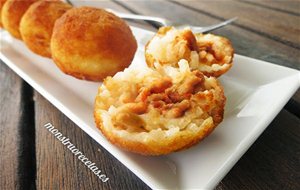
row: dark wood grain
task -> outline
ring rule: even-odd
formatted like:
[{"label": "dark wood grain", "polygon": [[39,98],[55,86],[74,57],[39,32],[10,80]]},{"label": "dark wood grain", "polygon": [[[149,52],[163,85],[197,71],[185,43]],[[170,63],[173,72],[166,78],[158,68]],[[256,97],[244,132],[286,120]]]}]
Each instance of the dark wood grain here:
[{"label": "dark wood grain", "polygon": [[300,8],[300,4],[299,0],[277,1],[263,0],[242,0],[241,2],[250,4],[273,10],[290,14],[298,16],[300,16],[300,11],[299,13]]},{"label": "dark wood grain", "polygon": [[299,180],[300,176],[300,140],[299,136],[300,132],[300,119],[296,117],[284,110],[283,110],[263,133],[247,152],[232,169],[216,188],[217,190],[230,189],[265,189],[280,190],[284,189],[295,190],[300,189],[300,184]]},{"label": "dark wood grain", "polygon": [[[40,95],[35,91],[33,100],[33,90],[4,64],[0,63],[0,160],[0,189],[134,189],[150,189],[144,183],[96,142]],[[239,20],[234,24],[218,30],[212,33],[228,37],[233,43],[236,53],[300,70],[300,43],[299,34],[300,28],[299,13],[300,1],[257,1],[179,1],[175,2],[169,1],[81,1],[71,0],[75,6],[87,5],[113,9],[123,12],[132,12],[145,15],[159,16],[180,22],[198,25],[208,25],[216,23],[233,16],[240,16]],[[299,111],[300,97],[299,89],[290,101],[248,151],[219,184],[215,189],[300,189],[300,154],[299,141],[300,127]],[[98,178],[42,125],[49,122],[64,135],[98,167],[111,179],[105,184]],[[153,26],[145,22],[131,22],[129,24],[154,30]]]},{"label": "dark wood grain", "polygon": [[239,27],[259,34],[267,38],[273,39],[287,45],[300,49],[299,42],[300,44],[299,31],[300,33],[299,22],[299,17],[294,15],[269,9],[251,4],[246,4],[242,2],[230,0],[224,1],[208,1],[204,2],[198,1],[175,1],[179,4],[198,11],[216,18],[229,18],[237,16],[239,19],[232,24]]},{"label": "dark wood grain", "polygon": [[33,189],[35,185],[34,179],[35,173],[34,138],[34,124],[32,115],[33,111],[32,91],[31,87],[12,71],[0,60],[0,111],[1,115],[0,120],[0,183],[0,189],[20,189],[24,188],[29,189]]},{"label": "dark wood grain", "polygon": [[[36,145],[37,167],[37,176],[36,180],[37,184],[37,189],[149,189],[146,185],[102,147],[71,121],[62,113],[54,107],[45,99],[37,93],[35,93],[36,127]],[[90,160],[108,176],[109,179],[105,184],[91,172],[77,157],[72,154],[70,150],[59,141],[43,126],[49,122],[59,131],[65,136]]]},{"label": "dark wood grain", "polygon": [[19,111],[20,107],[21,92],[22,80],[15,74],[1,61],[0,66],[0,95],[1,93],[0,100],[1,105],[0,108],[1,115],[0,120],[0,146],[1,150],[0,163],[0,185],[1,189],[16,189],[17,181],[17,160],[18,154],[17,150],[19,133],[18,135],[18,128],[20,115]]}]

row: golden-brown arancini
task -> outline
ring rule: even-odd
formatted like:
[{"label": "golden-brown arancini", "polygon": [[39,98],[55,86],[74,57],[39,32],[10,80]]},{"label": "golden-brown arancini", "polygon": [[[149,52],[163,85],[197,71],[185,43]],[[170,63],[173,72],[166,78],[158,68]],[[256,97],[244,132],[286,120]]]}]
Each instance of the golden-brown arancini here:
[{"label": "golden-brown arancini", "polygon": [[167,65],[178,66],[177,64],[180,59],[184,59],[188,60],[191,69],[194,70],[196,69],[208,76],[212,76],[216,77],[220,76],[226,72],[231,68],[232,64],[233,57],[234,51],[232,46],[229,40],[223,37],[211,34],[193,34],[189,27],[182,30],[178,30],[173,27],[161,27],[158,32],[147,44],[145,48],[145,55],[146,61],[149,66],[153,66],[155,62],[157,62],[163,65]]},{"label": "golden-brown arancini", "polygon": [[69,10],[61,17],[56,22],[53,31],[51,42],[51,46],[52,58],[59,68],[65,73],[80,79],[96,81],[102,81],[106,76],[111,76],[129,66],[133,58],[137,48],[137,43],[128,25],[120,18],[102,9],[87,7],[80,7]]},{"label": "golden-brown arancini", "polygon": [[3,27],[14,37],[18,39],[22,39],[21,36],[19,29],[19,25],[22,17],[26,11],[30,6],[30,5],[39,0],[7,0],[4,4],[2,9],[1,16]]},{"label": "golden-brown arancini", "polygon": [[132,67],[118,73],[112,77],[107,77],[100,88],[96,97],[95,104],[94,115],[97,127],[102,131],[106,138],[114,144],[129,151],[146,155],[161,155],[188,148],[197,143],[210,134],[213,130],[223,119],[225,100],[223,89],[215,77],[207,77],[197,70],[191,71],[186,60],[182,60],[178,63],[179,68],[168,66],[162,66],[155,68],[136,68]]},{"label": "golden-brown arancini", "polygon": [[0,28],[2,28],[3,27],[2,22],[1,14],[2,10],[2,8],[4,4],[6,1],[7,0],[0,0]]},{"label": "golden-brown arancini", "polygon": [[50,42],[55,21],[60,17],[68,10],[72,8],[72,6],[60,1],[46,0],[36,2],[30,6],[23,16],[20,23],[20,31],[24,42],[30,50],[31,49],[35,53],[45,57],[51,57]]}]

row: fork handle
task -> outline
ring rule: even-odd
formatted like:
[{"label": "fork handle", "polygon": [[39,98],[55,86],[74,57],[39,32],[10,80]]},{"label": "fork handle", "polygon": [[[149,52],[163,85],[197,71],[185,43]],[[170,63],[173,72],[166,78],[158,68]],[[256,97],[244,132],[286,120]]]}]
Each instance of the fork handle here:
[{"label": "fork handle", "polygon": [[164,20],[164,19],[157,17],[147,16],[132,14],[121,13],[110,9],[106,9],[106,10],[115,14],[121,18],[125,19],[134,20],[139,20],[155,22],[159,24],[161,26],[166,26],[166,24]]}]

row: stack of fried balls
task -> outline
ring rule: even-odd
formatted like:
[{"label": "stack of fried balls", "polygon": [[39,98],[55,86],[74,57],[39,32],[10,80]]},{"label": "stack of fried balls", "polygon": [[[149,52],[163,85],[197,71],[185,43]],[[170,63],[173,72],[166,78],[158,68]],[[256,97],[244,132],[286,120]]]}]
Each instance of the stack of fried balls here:
[{"label": "stack of fried balls", "polygon": [[0,0],[1,3],[0,8],[1,13],[0,22],[0,26],[6,30],[14,37],[20,40],[23,40],[27,47],[35,53],[44,57],[52,58],[61,71],[76,78],[94,81],[102,81],[105,77],[113,75],[117,72],[129,66],[133,58],[137,48],[137,44],[130,28],[122,19],[111,13],[101,9],[90,7],[84,7],[74,8],[70,5],[58,0]]},{"label": "stack of fried balls", "polygon": [[137,43],[129,26],[120,18],[113,14],[102,9],[90,7],[81,7],[75,8],[68,4],[57,0],[0,0],[0,25],[14,37],[23,41],[30,50],[43,57],[52,58],[61,71],[76,78],[93,81],[103,81],[95,100],[94,115],[96,125],[110,142],[126,150],[145,155],[160,155],[167,154],[191,147],[199,142],[211,133],[223,119],[225,104],[226,100],[223,88],[217,78],[229,70],[232,65],[234,51],[229,40],[223,37],[210,34],[195,34],[188,28],[179,30],[173,27],[161,27],[145,47],[145,61],[149,67],[128,67],[131,63],[137,49]]}]

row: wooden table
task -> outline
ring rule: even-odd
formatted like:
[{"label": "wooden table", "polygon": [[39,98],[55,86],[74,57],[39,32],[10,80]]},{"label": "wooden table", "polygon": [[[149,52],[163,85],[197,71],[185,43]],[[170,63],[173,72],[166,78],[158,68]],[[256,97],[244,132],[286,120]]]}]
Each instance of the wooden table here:
[{"label": "wooden table", "polygon": [[[4,64],[2,61],[0,67],[0,163],[0,189],[138,189],[149,189],[149,187],[145,184],[103,148],[66,117]],[[73,2],[76,6],[93,3],[101,7],[110,8],[120,11],[164,17],[169,19],[197,25],[207,25],[217,23],[225,19],[238,16],[239,20],[229,26],[218,30],[213,33],[228,37],[233,43],[236,53],[300,70],[300,0],[280,1],[235,1],[231,0],[223,1],[206,1],[126,1]],[[260,137],[219,184],[215,189],[300,189],[300,93],[299,89]],[[91,160],[104,171],[111,178],[107,183],[103,183],[52,135],[43,126],[46,122],[50,122],[66,136]],[[154,26],[147,23],[131,23],[135,25],[142,25],[148,29],[155,30]]]}]

